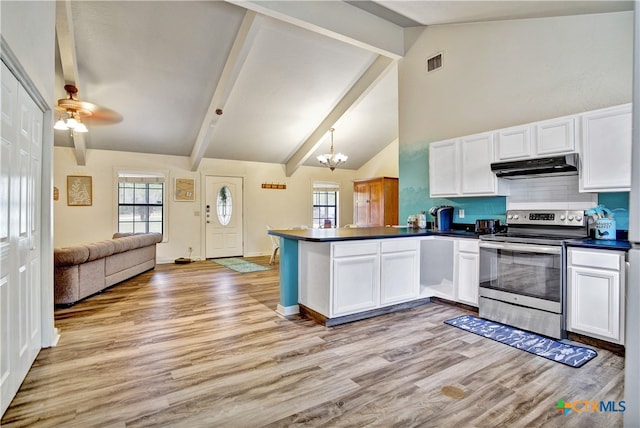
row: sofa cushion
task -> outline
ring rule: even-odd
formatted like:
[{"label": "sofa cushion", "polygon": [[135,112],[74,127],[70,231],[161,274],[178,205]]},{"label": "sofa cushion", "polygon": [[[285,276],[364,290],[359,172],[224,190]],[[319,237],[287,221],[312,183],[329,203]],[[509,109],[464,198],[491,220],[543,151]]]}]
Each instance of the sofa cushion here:
[{"label": "sofa cushion", "polygon": [[115,247],[111,240],[102,241],[91,243],[86,245],[89,251],[89,255],[87,261],[91,261],[106,257],[114,253]]},{"label": "sofa cushion", "polygon": [[76,246],[70,247],[58,248],[54,249],[54,262],[55,266],[70,266],[79,264],[83,263],[88,260],[89,254],[89,249],[85,246]]}]

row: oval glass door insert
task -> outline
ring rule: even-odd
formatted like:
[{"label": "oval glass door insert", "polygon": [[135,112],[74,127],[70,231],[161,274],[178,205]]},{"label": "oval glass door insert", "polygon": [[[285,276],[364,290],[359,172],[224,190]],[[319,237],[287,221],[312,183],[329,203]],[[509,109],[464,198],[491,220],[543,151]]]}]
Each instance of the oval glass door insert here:
[{"label": "oval glass door insert", "polygon": [[224,226],[228,225],[231,219],[232,209],[232,197],[230,189],[226,186],[224,186],[218,191],[216,206],[217,204],[217,213],[220,224]]}]

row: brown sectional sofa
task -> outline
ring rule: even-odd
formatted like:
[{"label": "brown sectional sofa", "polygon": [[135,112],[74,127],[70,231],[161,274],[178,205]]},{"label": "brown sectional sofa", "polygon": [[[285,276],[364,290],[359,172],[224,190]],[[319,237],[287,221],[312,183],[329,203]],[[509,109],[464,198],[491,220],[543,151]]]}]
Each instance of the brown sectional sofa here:
[{"label": "brown sectional sofa", "polygon": [[70,247],[58,248],[54,249],[54,298],[55,304],[71,304],[111,286],[148,270],[155,268],[156,262],[156,244],[162,241],[162,234],[158,233],[132,234],[125,234],[115,233],[113,239]]}]

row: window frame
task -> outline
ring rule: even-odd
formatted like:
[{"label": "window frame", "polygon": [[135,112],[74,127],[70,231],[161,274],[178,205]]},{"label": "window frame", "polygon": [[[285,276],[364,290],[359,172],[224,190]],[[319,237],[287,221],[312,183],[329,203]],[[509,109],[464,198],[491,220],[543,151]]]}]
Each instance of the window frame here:
[{"label": "window frame", "polygon": [[[335,217],[331,218],[332,222],[331,228],[337,228],[340,226],[339,221],[339,216],[340,204],[339,200],[340,196],[340,189],[338,183],[318,182],[314,182],[312,188],[312,205],[311,220],[312,228],[324,228],[324,224],[319,222],[327,217],[315,217],[316,208],[321,209],[319,210],[333,208],[335,213]],[[320,193],[326,194],[327,202],[326,204],[316,204],[316,195]],[[329,194],[334,193],[334,204],[329,204]]]},{"label": "window frame", "polygon": [[[121,182],[157,182],[163,184],[162,197],[162,232],[163,238],[162,242],[168,242],[169,230],[169,223],[168,206],[170,202],[168,198],[169,194],[169,172],[161,170],[140,170],[120,169],[114,168],[114,198],[115,202],[114,206],[113,227],[114,233],[118,232],[120,228],[119,208],[120,208],[120,196],[119,191]],[[160,206],[156,204],[141,204],[148,207],[151,206]],[[130,204],[134,206],[137,204]]]}]

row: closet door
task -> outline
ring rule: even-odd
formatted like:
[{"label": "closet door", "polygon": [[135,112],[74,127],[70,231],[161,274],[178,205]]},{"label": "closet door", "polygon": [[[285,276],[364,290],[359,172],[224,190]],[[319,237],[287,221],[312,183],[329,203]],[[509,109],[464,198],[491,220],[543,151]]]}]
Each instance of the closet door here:
[{"label": "closet door", "polygon": [[41,314],[40,205],[42,137],[43,131],[43,114],[7,67],[2,63],[1,97],[2,101],[0,151],[0,389],[0,413],[4,413],[40,350],[41,340]]}]

